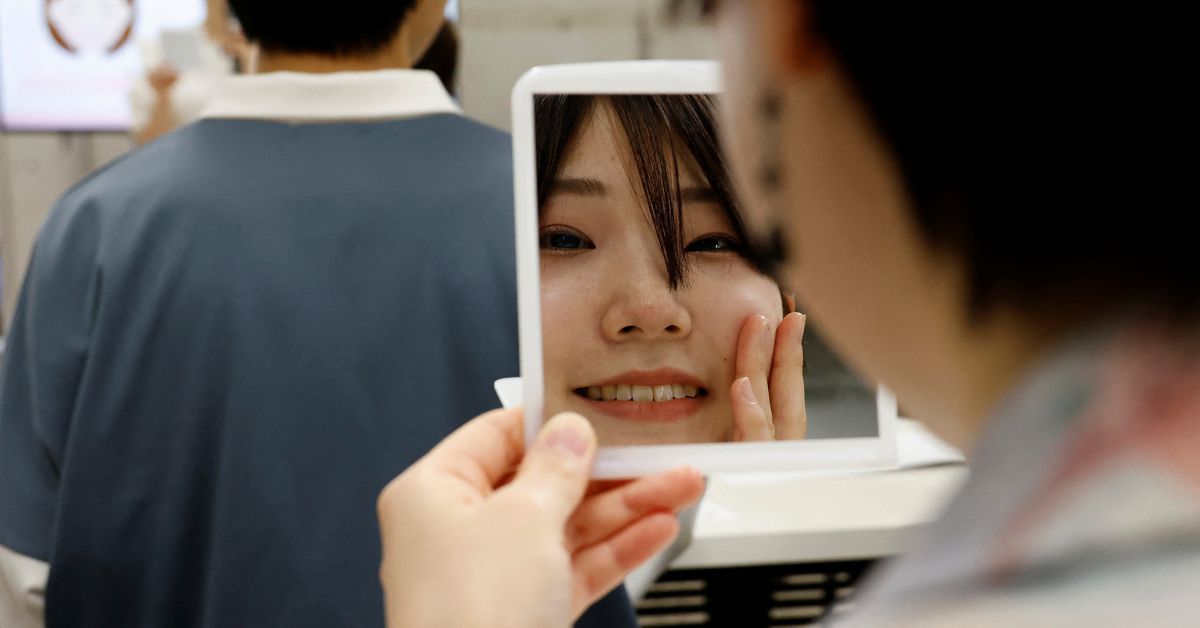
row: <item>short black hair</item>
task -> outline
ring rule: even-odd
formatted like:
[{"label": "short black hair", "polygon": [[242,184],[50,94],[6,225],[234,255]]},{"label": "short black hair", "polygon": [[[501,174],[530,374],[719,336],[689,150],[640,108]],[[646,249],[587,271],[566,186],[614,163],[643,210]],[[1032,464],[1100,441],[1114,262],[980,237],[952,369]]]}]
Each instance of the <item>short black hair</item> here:
[{"label": "short black hair", "polygon": [[[713,199],[729,220],[735,236],[747,248],[744,225],[736,204],[729,175],[720,146],[713,97],[706,94],[641,94],[596,96],[555,94],[535,96],[535,136],[539,209],[545,204],[564,159],[583,126],[601,101],[609,105],[629,142],[636,176],[635,185],[641,192],[664,259],[671,288],[677,288],[685,282],[688,268],[683,231],[682,200],[679,187],[680,155],[689,155],[712,192]],[[743,254],[753,261],[753,253],[744,249]]]},{"label": "short black hair", "polygon": [[[1170,20],[1158,12],[1099,11],[1047,3],[1019,6],[973,2],[880,2],[876,0],[806,0],[803,27],[845,72],[879,134],[897,161],[919,229],[935,248],[961,257],[968,272],[970,309],[977,317],[999,303],[1071,314],[1081,310],[1097,313],[1140,304],[1190,318],[1200,317],[1200,284],[1190,206],[1195,202],[1179,152],[1191,154],[1184,132],[1195,113],[1182,110],[1186,52],[1171,47],[1183,47],[1187,37],[1168,32]],[[715,0],[680,2],[711,11]]]},{"label": "short black hair", "polygon": [[452,21],[446,20],[435,37],[433,41],[422,57],[413,65],[414,69],[428,70],[433,72],[437,75],[447,92],[454,93],[459,57],[459,43],[457,31]]},{"label": "short black hair", "polygon": [[341,0],[337,2],[292,2],[285,0],[229,0],[230,8],[239,21],[247,39],[258,44],[264,51],[342,56],[375,53],[393,40],[408,14],[416,4],[416,0]]}]

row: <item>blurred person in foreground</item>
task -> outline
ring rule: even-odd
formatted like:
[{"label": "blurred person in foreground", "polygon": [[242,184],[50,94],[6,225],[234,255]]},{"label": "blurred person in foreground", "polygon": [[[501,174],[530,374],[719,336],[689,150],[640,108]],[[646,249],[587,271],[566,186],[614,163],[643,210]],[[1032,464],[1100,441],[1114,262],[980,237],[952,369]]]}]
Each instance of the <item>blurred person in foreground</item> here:
[{"label": "blurred person in foreground", "polygon": [[[964,3],[745,0],[701,3],[718,20],[727,78],[728,142],[760,262],[774,269],[862,374],[891,386],[908,410],[970,453],[971,478],[914,550],[867,578],[847,625],[1193,625],[1200,610],[1194,584],[1200,580],[1200,286],[1179,167],[1157,142],[1182,134],[1185,119],[1176,92],[1183,55],[1170,49],[1169,19],[1154,13],[1152,30],[1138,11],[1078,12],[1039,5],[1037,11]],[[556,416],[523,458],[517,412],[497,412],[471,422],[387,487],[379,501],[385,557],[381,572],[392,625],[487,625],[561,626],[676,532],[665,507],[696,498],[698,480],[686,470],[615,486],[586,487],[596,439],[587,422],[575,415]],[[445,590],[454,584],[454,605],[415,592]],[[535,580],[504,577],[514,563],[540,575]],[[415,525],[426,553],[413,560]],[[451,487],[459,499],[439,497]]]},{"label": "blurred person in foreground", "polygon": [[[458,425],[494,404],[493,381],[518,371],[513,244],[511,143],[508,135],[465,118],[432,72],[408,70],[433,40],[443,20],[443,1],[292,3],[268,0],[233,0],[232,7],[248,38],[260,47],[259,74],[231,77],[197,122],[165,135],[80,182],[59,201],[39,235],[10,335],[0,394],[0,626],[14,628],[43,623],[50,626],[219,626],[358,627],[383,625],[375,499],[381,488]],[[634,626],[633,612],[623,591],[616,591],[580,623],[595,626]]]}]

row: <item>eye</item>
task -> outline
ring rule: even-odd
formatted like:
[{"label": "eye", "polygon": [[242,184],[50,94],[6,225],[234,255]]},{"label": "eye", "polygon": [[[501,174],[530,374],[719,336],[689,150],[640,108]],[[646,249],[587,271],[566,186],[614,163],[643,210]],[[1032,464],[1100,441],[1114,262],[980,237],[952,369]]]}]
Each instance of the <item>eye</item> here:
[{"label": "eye", "polygon": [[539,235],[539,248],[543,250],[567,252],[589,249],[594,249],[595,245],[584,235],[570,228],[561,226],[544,228]]},{"label": "eye", "polygon": [[745,246],[734,236],[727,234],[709,234],[695,239],[684,248],[686,252],[731,253],[741,255],[745,253]]}]

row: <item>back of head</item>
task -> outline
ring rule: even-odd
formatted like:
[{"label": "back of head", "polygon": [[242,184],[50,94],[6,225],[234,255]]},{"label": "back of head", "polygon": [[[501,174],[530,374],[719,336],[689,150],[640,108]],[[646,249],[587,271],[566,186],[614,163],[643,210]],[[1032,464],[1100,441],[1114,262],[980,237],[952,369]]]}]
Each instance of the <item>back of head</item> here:
[{"label": "back of head", "polygon": [[810,26],[841,64],[901,170],[917,223],[932,245],[961,257],[966,264],[972,309],[978,316],[1000,302],[1032,312],[1043,309],[1073,314],[1144,305],[1195,320],[1200,317],[1200,282],[1196,278],[1192,236],[1178,158],[1165,144],[1181,139],[1185,125],[1179,98],[1184,55],[1164,49],[1180,41],[1170,35],[1168,18],[1147,12],[1100,11],[1041,5],[1012,7],[966,2],[889,3],[866,0],[809,0]]},{"label": "back of head", "polygon": [[285,0],[229,0],[230,7],[240,23],[248,39],[258,43],[264,51],[331,56],[353,56],[376,52],[391,42],[418,0],[379,1],[375,0],[342,0],[338,2],[289,2]]}]

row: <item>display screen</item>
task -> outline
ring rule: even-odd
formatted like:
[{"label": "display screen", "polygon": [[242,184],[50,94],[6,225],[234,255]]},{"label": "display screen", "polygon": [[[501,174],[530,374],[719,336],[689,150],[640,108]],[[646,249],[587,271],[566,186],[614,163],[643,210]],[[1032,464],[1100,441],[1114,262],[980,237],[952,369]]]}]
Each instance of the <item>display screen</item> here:
[{"label": "display screen", "polygon": [[0,127],[9,130],[126,130],[131,122],[129,90],[133,80],[145,71],[137,42],[158,37],[161,30],[195,28],[205,20],[205,0],[0,0]]}]

